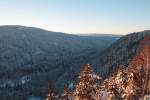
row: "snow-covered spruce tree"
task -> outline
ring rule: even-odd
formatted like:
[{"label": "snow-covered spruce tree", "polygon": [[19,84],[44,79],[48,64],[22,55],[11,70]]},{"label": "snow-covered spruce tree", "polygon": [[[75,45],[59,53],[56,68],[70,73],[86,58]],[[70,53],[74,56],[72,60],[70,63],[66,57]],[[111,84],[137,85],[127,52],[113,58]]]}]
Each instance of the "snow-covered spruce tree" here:
[{"label": "snow-covered spruce tree", "polygon": [[79,74],[78,80],[79,82],[76,86],[76,88],[74,92],[74,100],[96,100],[97,94],[97,92],[96,94],[98,86],[97,84],[98,80],[102,79],[97,75],[96,75],[92,69],[91,65],[89,64],[85,64],[87,65],[84,65],[82,70]]},{"label": "snow-covered spruce tree", "polygon": [[48,93],[46,97],[46,100],[60,100],[57,98],[59,97],[55,95],[52,89],[52,82],[50,80],[48,83]]},{"label": "snow-covered spruce tree", "polygon": [[66,85],[64,87],[64,91],[62,95],[61,96],[61,100],[73,100],[72,91],[71,93]]}]

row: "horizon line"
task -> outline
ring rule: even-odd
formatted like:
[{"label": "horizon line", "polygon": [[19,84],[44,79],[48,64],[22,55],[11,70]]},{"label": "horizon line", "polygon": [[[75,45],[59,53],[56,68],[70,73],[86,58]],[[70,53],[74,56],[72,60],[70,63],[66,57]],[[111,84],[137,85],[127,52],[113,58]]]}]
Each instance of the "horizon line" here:
[{"label": "horizon line", "polygon": [[16,26],[21,27],[34,28],[35,28],[47,31],[52,32],[56,32],[68,34],[79,35],[122,35],[120,36],[134,33],[139,32],[149,31],[150,29],[147,29],[135,31],[124,33],[111,33],[103,32],[105,33],[99,32],[91,32],[93,33],[88,32],[90,33],[86,32],[88,33],[82,32],[67,32],[57,31],[49,30],[49,28],[40,27],[32,25],[26,25],[12,24],[9,24],[5,25],[0,25],[0,27],[9,26],[14,26],[18,27]]}]

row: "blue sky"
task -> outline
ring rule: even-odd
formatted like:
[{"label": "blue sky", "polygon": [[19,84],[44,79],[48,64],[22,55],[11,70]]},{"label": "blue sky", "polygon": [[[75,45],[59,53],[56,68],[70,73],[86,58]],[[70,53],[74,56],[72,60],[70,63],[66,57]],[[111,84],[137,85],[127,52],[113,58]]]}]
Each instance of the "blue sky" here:
[{"label": "blue sky", "polygon": [[150,29],[150,0],[1,0],[0,3],[0,25],[21,25],[37,27],[53,31],[71,33],[96,33],[121,34],[125,34],[131,32],[146,30]]}]

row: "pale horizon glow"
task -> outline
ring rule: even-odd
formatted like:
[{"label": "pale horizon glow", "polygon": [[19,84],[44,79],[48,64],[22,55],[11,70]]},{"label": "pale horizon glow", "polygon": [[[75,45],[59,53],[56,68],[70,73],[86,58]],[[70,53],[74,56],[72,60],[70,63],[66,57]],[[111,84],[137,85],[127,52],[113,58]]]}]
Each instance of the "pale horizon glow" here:
[{"label": "pale horizon glow", "polygon": [[36,27],[52,31],[69,33],[78,34],[88,34],[92,33],[96,34],[100,33],[109,34],[128,34],[126,33],[141,31],[146,30],[150,30],[150,12],[149,14],[150,8],[150,0],[1,0],[0,3],[0,25],[20,25],[27,26]]}]

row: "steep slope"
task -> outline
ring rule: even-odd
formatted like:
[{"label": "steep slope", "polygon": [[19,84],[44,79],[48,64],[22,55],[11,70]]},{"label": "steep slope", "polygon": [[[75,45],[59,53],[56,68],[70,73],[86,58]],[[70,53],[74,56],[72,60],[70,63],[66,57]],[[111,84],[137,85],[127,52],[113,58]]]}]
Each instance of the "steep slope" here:
[{"label": "steep slope", "polygon": [[[14,100],[23,99],[29,95],[41,95],[45,94],[47,88],[47,84],[48,80],[52,80],[55,84],[54,85],[58,92],[63,86],[63,84],[68,84],[75,73],[78,69],[81,64],[87,63],[90,59],[90,55],[95,54],[98,52],[103,50],[116,40],[117,37],[113,37],[108,40],[103,37],[92,36],[85,36],[71,35],[63,33],[46,31],[41,29],[31,27],[19,26],[1,26],[0,29],[0,86],[0,99],[7,100],[10,96]],[[60,85],[58,84],[63,83]]]},{"label": "steep slope", "polygon": [[97,55],[96,55],[91,59],[94,59],[90,62],[95,66],[95,69],[101,76],[105,78],[106,77],[111,73],[117,69],[118,67],[116,66],[123,65],[128,66],[128,65],[130,61],[133,57],[137,51],[139,47],[139,44],[145,35],[150,35],[150,31],[144,31],[142,32],[138,32],[130,34],[127,35],[122,37],[110,46],[108,49],[104,50],[104,52],[100,53]]},{"label": "steep slope", "polygon": [[90,64],[86,64],[84,65],[79,73],[78,79],[74,89],[73,91],[69,91],[68,88],[64,88],[64,93],[62,93],[62,95],[55,94],[51,88],[49,88],[50,92],[49,90],[47,97],[47,100],[149,100],[150,98],[150,35],[145,35],[139,43],[137,51],[135,55],[133,55],[133,57],[129,63],[129,64],[126,68],[124,65],[120,65],[118,69],[108,77],[100,83],[101,77],[94,73]]},{"label": "steep slope", "polygon": [[[114,100],[112,99],[119,100],[142,100],[140,99],[149,100],[150,98],[150,36],[145,36],[141,42],[140,43],[139,48],[136,53],[136,54],[130,62],[127,68],[120,67],[117,72],[113,73],[110,77],[106,79],[101,87],[102,87],[100,93],[103,98],[110,98],[108,99]],[[103,97],[105,96],[101,94],[105,92],[106,95],[107,93],[106,97]]]}]

